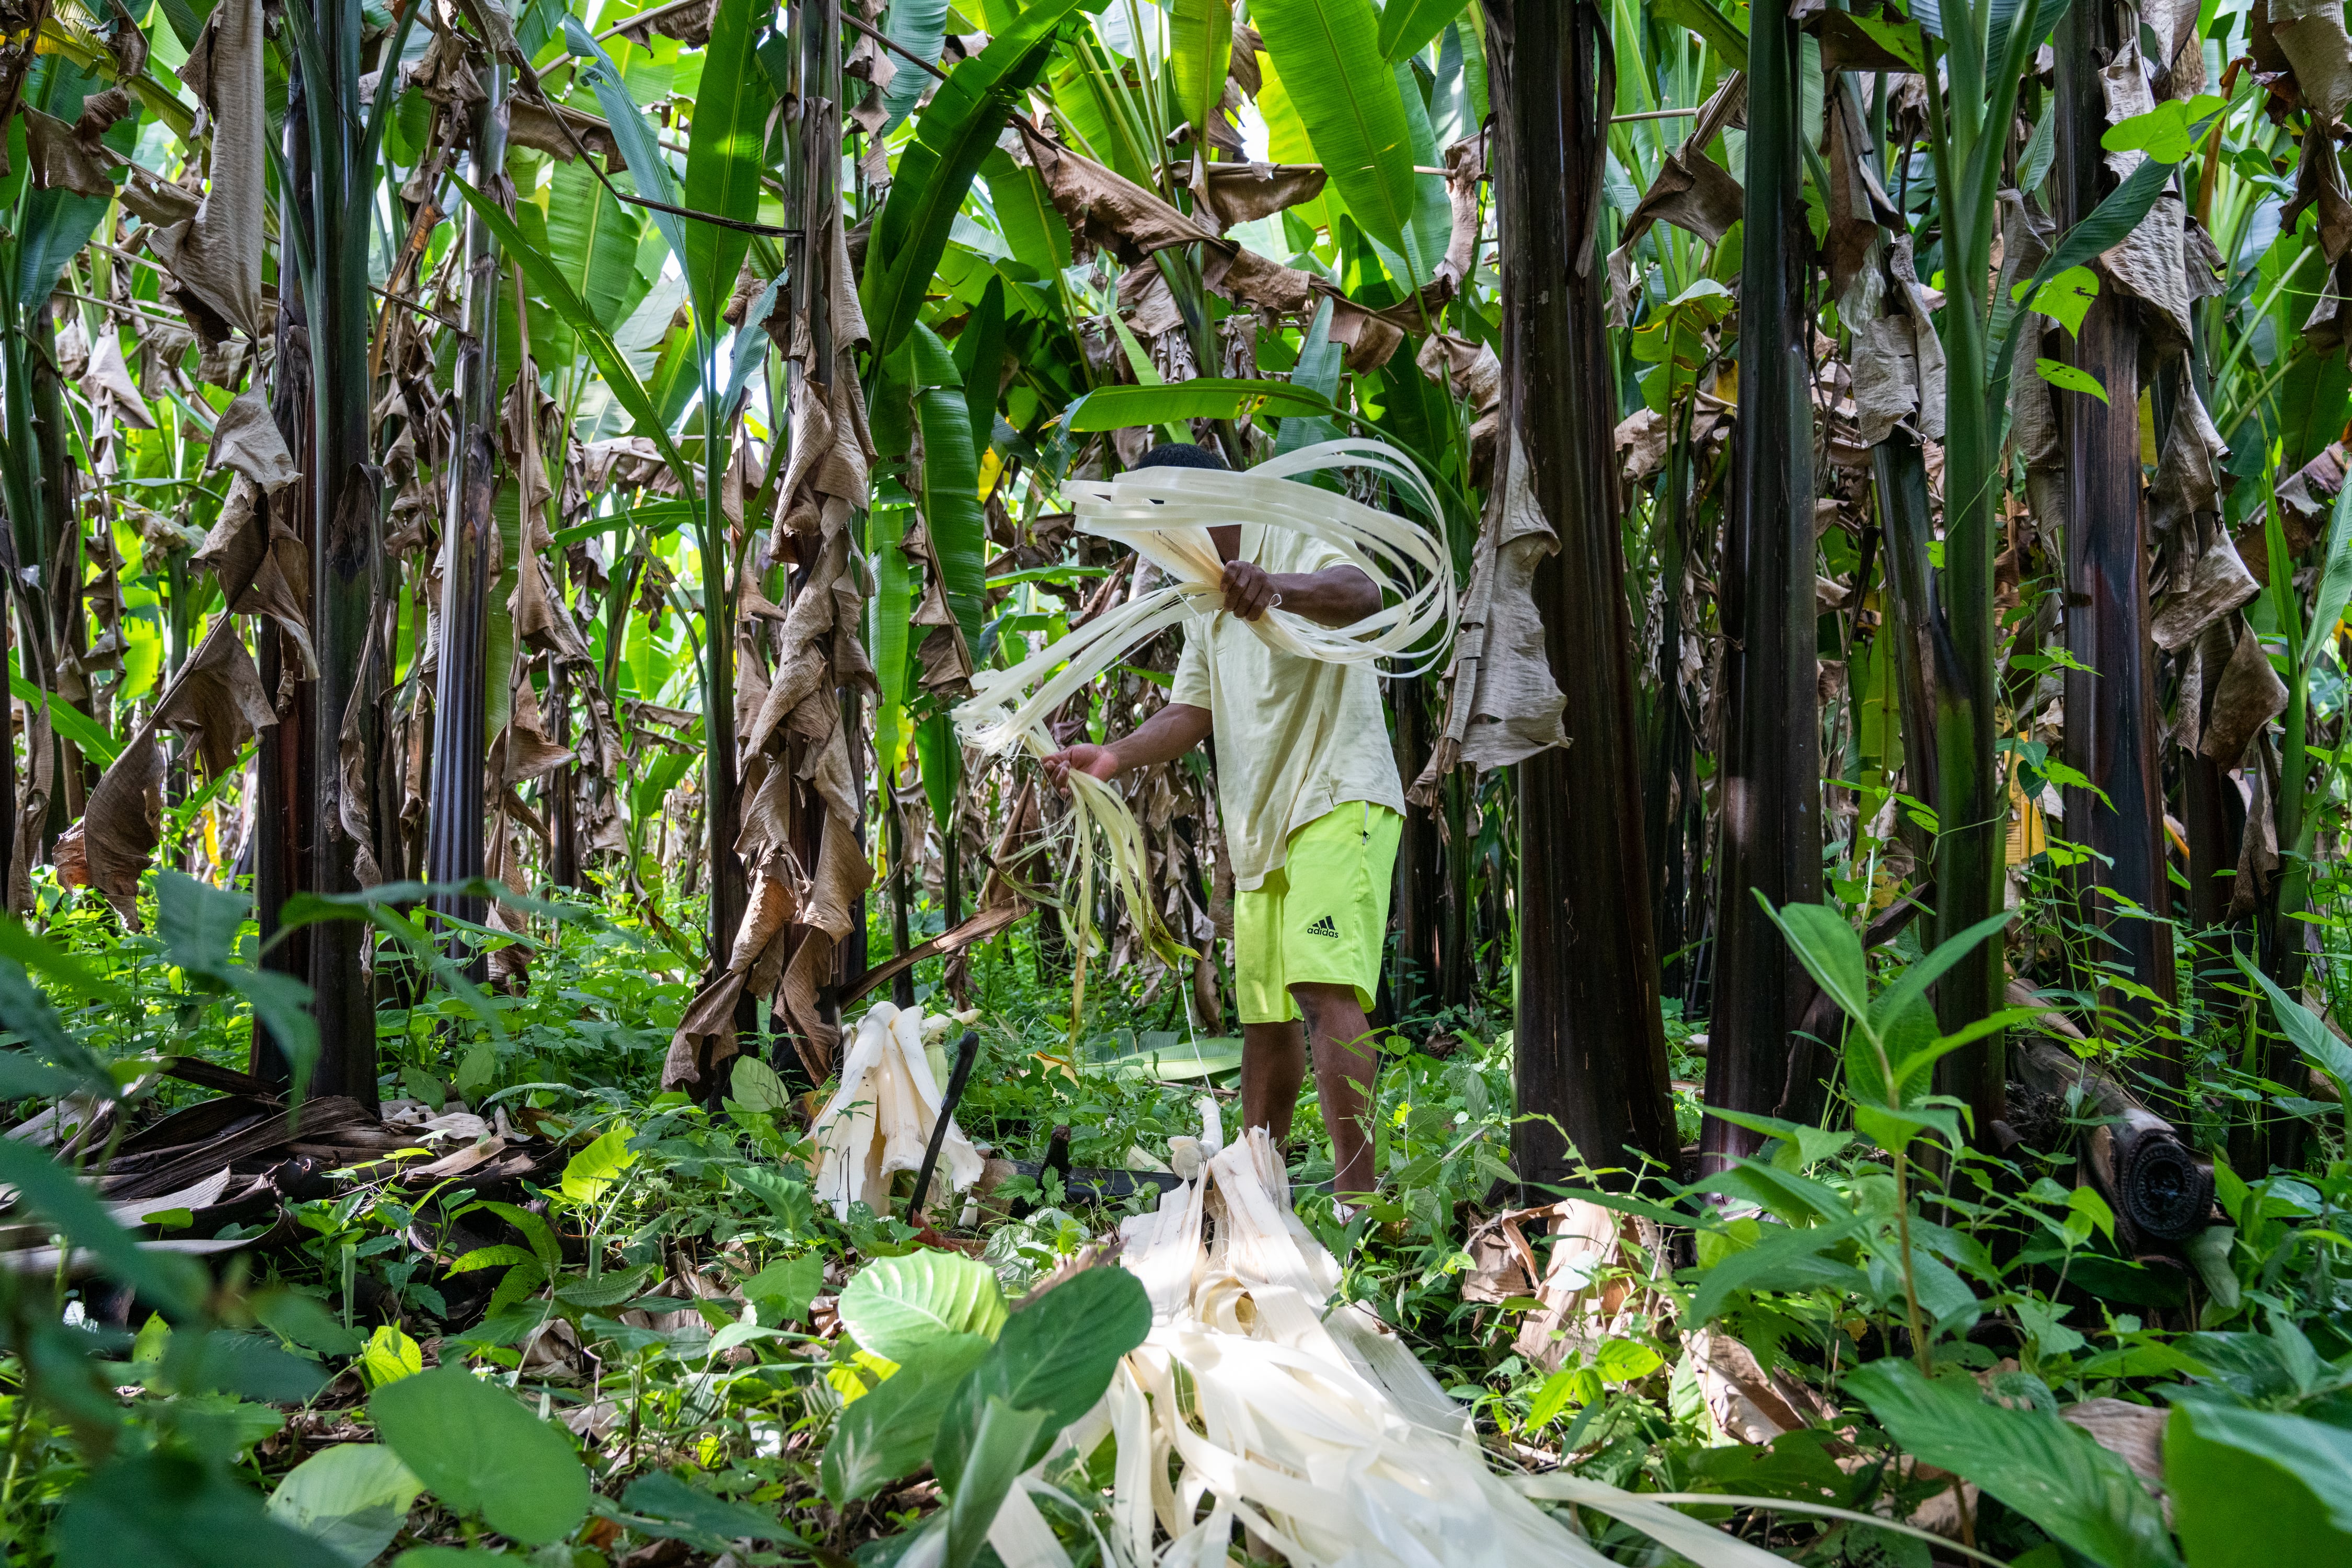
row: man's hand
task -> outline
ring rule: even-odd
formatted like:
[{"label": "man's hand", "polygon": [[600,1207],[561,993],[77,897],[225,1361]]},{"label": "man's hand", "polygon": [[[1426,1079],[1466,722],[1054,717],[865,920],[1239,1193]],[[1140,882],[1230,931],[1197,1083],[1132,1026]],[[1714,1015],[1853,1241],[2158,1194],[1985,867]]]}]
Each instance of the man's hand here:
[{"label": "man's hand", "polygon": [[1047,779],[1062,793],[1068,794],[1067,772],[1076,769],[1099,780],[1109,782],[1120,770],[1120,763],[1114,748],[1081,742],[1041,759]]},{"label": "man's hand", "polygon": [[1254,621],[1259,618],[1280,599],[1272,575],[1255,563],[1244,561],[1231,561],[1225,564],[1221,582],[1223,595],[1224,608],[1245,621]]}]

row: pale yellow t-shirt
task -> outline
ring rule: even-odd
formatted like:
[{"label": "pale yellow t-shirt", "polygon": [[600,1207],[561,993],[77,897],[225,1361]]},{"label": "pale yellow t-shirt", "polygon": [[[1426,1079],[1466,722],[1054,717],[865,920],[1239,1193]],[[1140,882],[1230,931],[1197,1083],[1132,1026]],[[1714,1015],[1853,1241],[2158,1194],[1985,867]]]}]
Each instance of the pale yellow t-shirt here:
[{"label": "pale yellow t-shirt", "polygon": [[[1213,715],[1219,805],[1237,889],[1254,889],[1285,862],[1289,835],[1345,802],[1368,801],[1402,813],[1406,805],[1371,664],[1342,664],[1286,655],[1270,647],[1241,619],[1221,610],[1193,620],[1172,681],[1170,701],[1208,709]],[[1292,530],[1244,526],[1241,555],[1275,574],[1312,574],[1349,563],[1337,548]]]}]

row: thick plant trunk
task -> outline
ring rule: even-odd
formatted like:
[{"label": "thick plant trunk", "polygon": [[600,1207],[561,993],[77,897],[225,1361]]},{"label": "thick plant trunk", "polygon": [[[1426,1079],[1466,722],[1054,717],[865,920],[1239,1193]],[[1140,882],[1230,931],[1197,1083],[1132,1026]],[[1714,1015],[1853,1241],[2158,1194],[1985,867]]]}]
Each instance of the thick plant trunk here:
[{"label": "thick plant trunk", "polygon": [[[487,645],[493,556],[498,548],[494,504],[499,480],[497,440],[499,290],[503,274],[496,238],[479,215],[469,212],[467,223],[466,333],[458,342],[454,371],[455,458],[446,525],[425,870],[427,882],[448,883],[480,878],[484,872]],[[471,114],[469,169],[474,185],[488,192],[498,189],[506,150],[505,68],[495,65],[486,68],[488,97]],[[486,916],[482,898],[441,893],[431,900],[436,914],[479,925]],[[470,952],[471,938],[453,936],[454,943]],[[487,967],[478,957],[468,964],[479,975]]]},{"label": "thick plant trunk", "polygon": [[[317,925],[304,926],[278,939],[281,910],[293,894],[316,889],[312,855],[316,820],[305,808],[313,796],[310,736],[316,704],[316,682],[301,676],[299,659],[288,668],[286,638],[275,619],[263,619],[257,636],[258,675],[264,690],[275,694],[290,673],[292,701],[257,736],[254,886],[263,966],[308,981]],[[273,521],[288,527],[311,552],[316,435],[310,342],[302,291],[281,274],[271,393],[272,415],[300,477],[265,502]],[[307,225],[311,174],[307,92],[299,68],[289,75],[284,147],[289,178],[278,203],[281,234]],[[256,1017],[249,1070],[271,1082],[289,1082],[291,1060]],[[310,583],[289,583],[291,592],[308,596]]]},{"label": "thick plant trunk", "polygon": [[1496,116],[1496,205],[1501,216],[1506,431],[1524,447],[1533,500],[1560,540],[1533,579],[1549,664],[1566,696],[1570,742],[1519,763],[1521,969],[1517,1020],[1517,1170],[1530,1194],[1571,1177],[1579,1156],[1598,1169],[1629,1166],[1643,1154],[1672,1163],[1675,1151],[1643,846],[1631,639],[1618,520],[1612,390],[1601,318],[1605,281],[1595,235],[1609,104],[1601,85],[1608,42],[1594,9],[1533,0],[1486,0]]},{"label": "thick plant trunk", "polygon": [[1662,967],[1662,988],[1666,994],[1681,995],[1686,989],[1689,899],[1687,855],[1691,820],[1698,803],[1695,768],[1695,733],[1681,672],[1683,588],[1689,549],[1689,426],[1686,415],[1670,442],[1656,510],[1660,589],[1664,611],[1653,673],[1655,692],[1643,775],[1646,850],[1652,888],[1654,939]]},{"label": "thick plant trunk", "polygon": [[[1798,34],[1782,6],[1755,12],[1750,47],[1739,353],[1740,409],[1735,435],[1719,603],[1726,647],[1717,893],[1717,946],[1706,1093],[1708,1105],[1768,1115],[1782,1102],[1790,1074],[1790,1034],[1798,1027],[1811,991],[1793,953],[1759,904],[1818,903],[1821,889],[1820,757],[1811,367],[1811,317],[1804,295],[1811,252],[1801,196]],[[1702,1131],[1702,1152],[1712,1166],[1754,1151],[1760,1135],[1711,1117]]]},{"label": "thick plant trunk", "polygon": [[[2065,627],[2068,650],[2077,667],[2064,675],[2064,760],[2089,782],[2065,790],[2066,837],[2092,853],[2073,870],[2079,921],[2105,933],[2089,956],[2122,968],[2158,1000],[2111,991],[2104,1000],[2144,1028],[2176,995],[2167,870],[2162,851],[2163,798],[2158,765],[2159,715],[2148,648],[2145,513],[2141,495],[2138,307],[2107,289],[2090,304],[2072,345],[2071,362],[2105,387],[2105,401],[2079,392],[2060,394],[2066,464]],[[2057,216],[2062,226],[2081,221],[2113,184],[2099,142],[2107,123],[2097,70],[2120,44],[2126,19],[2136,37],[2137,14],[2101,1],[2072,7],[2056,28]],[[2178,1042],[2151,1034],[2156,1070],[2176,1088],[2182,1082]],[[2132,906],[2147,917],[2118,912]]]},{"label": "thick plant trunk", "polygon": [[[361,182],[359,54],[364,23],[359,0],[311,0],[312,21],[330,78],[311,92],[310,227],[316,267],[310,305],[316,454],[313,511],[312,633],[320,664],[310,737],[312,833],[318,891],[357,891],[359,842],[345,825],[342,751],[347,722],[362,757],[373,754],[374,712],[352,701],[361,685],[378,565],[380,470],[372,462],[367,346],[373,318],[368,289],[369,211]],[[373,1107],[377,1098],[373,1001],[363,973],[367,925],[344,920],[313,927],[310,979],[321,1036],[321,1057],[311,1086],[316,1093],[350,1095]]]}]

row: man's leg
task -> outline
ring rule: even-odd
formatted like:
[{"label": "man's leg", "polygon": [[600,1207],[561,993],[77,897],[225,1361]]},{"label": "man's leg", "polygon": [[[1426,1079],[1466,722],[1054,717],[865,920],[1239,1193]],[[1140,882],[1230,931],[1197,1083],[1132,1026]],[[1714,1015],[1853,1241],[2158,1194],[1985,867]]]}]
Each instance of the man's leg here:
[{"label": "man's leg", "polygon": [[[1343,1198],[1373,1191],[1375,1176],[1369,1118],[1378,1058],[1369,1024],[1352,984],[1297,982],[1288,987],[1304,1015],[1312,1049],[1319,1102],[1332,1147],[1335,1167],[1333,1191]],[[1290,1087],[1295,1097],[1298,1080],[1294,1078]]]},{"label": "man's leg", "polygon": [[1246,1023],[1243,1026],[1244,1053],[1241,1076],[1243,1128],[1265,1127],[1278,1152],[1290,1134],[1296,1103],[1304,1080],[1307,1060],[1306,1026],[1298,1019],[1284,1022]]}]

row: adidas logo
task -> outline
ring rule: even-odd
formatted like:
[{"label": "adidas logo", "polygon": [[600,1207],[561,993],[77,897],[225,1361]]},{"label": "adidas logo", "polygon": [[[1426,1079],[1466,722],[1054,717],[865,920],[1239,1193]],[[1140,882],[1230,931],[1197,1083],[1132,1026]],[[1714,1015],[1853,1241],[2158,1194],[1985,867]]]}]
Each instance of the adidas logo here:
[{"label": "adidas logo", "polygon": [[1339,935],[1332,916],[1327,915],[1307,927],[1305,934],[1329,938],[1335,940],[1339,939]]}]

